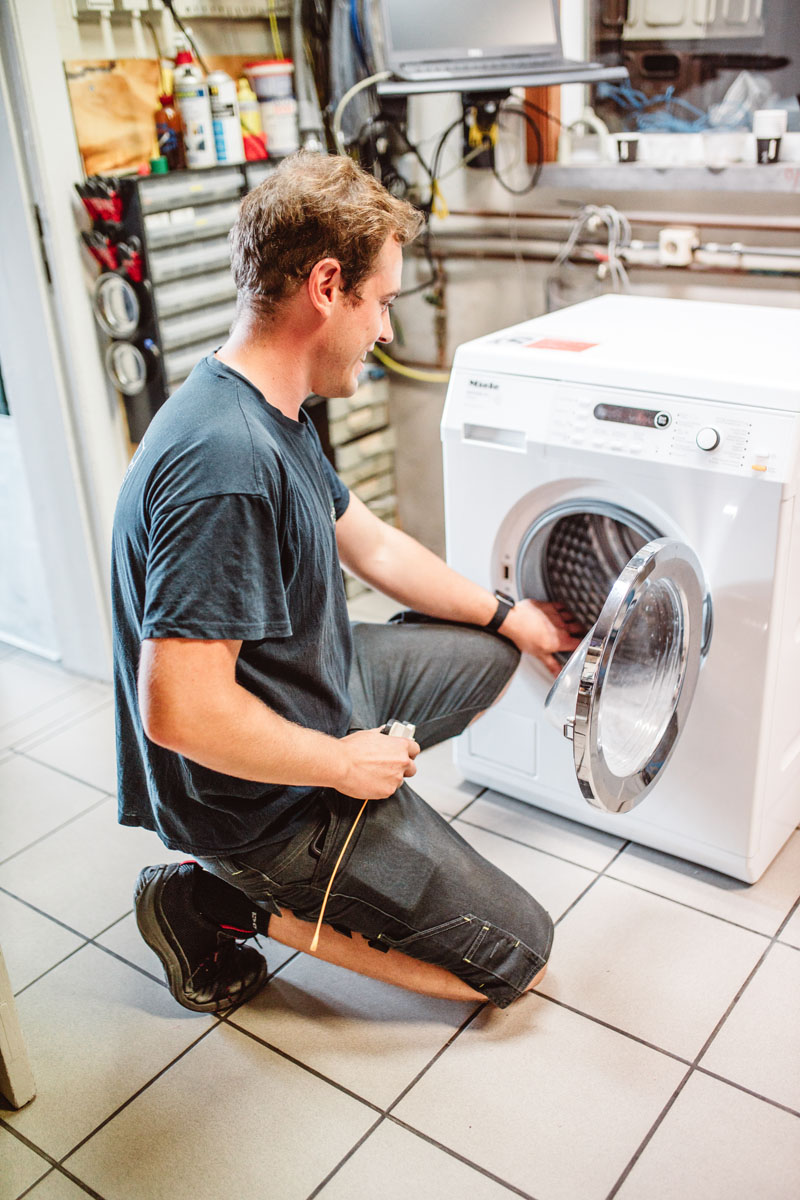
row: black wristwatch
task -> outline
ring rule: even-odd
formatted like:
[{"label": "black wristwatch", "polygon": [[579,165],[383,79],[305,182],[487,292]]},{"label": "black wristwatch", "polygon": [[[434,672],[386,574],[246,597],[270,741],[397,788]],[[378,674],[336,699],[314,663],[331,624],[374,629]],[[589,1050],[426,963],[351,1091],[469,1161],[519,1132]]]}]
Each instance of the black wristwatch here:
[{"label": "black wristwatch", "polygon": [[498,607],[491,619],[483,628],[490,632],[497,632],[508,614],[515,605],[515,602],[512,597],[496,589],[494,594],[498,601]]}]

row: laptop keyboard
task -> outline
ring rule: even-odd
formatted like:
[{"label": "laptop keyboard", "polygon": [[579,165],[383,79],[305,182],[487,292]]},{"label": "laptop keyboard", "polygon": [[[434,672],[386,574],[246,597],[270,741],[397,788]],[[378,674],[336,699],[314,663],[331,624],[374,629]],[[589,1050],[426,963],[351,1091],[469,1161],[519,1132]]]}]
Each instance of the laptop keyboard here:
[{"label": "laptop keyboard", "polygon": [[522,72],[529,72],[538,68],[557,69],[582,66],[575,61],[561,58],[533,59],[529,57],[491,59],[483,57],[460,60],[452,59],[413,64],[403,69],[402,73],[408,77],[423,78],[507,75]]}]

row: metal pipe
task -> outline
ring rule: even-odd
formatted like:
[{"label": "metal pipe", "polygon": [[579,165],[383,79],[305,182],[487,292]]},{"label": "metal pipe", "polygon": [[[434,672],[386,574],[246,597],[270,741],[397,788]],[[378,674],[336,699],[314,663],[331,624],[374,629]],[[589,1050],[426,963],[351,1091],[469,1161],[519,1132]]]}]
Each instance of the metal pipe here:
[{"label": "metal pipe", "polygon": [[[631,224],[666,226],[687,225],[708,228],[795,232],[800,232],[800,220],[796,217],[779,218],[773,217],[762,219],[750,217],[746,218],[676,212],[667,213],[625,212]],[[453,218],[478,219],[501,223],[507,226],[510,219],[516,222],[539,220],[571,223],[572,213],[564,211],[541,211],[533,213],[516,212],[512,217],[489,210],[464,210],[450,209],[447,222]]]}]

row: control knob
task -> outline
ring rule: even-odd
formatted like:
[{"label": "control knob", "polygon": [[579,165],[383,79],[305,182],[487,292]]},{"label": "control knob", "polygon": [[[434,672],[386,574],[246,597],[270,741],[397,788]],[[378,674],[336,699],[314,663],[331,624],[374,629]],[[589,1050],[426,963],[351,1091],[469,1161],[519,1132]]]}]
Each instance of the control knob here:
[{"label": "control knob", "polygon": [[718,431],[712,427],[704,427],[697,432],[696,439],[696,443],[699,448],[704,451],[713,451],[720,443],[720,435]]}]

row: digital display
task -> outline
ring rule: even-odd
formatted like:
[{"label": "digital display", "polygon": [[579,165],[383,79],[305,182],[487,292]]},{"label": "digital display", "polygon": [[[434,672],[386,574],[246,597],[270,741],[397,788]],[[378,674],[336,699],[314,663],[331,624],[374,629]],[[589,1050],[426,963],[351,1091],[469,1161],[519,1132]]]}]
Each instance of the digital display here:
[{"label": "digital display", "polygon": [[665,428],[671,424],[671,416],[665,411],[640,409],[602,403],[595,406],[594,415],[598,420],[642,427],[655,428]]}]

